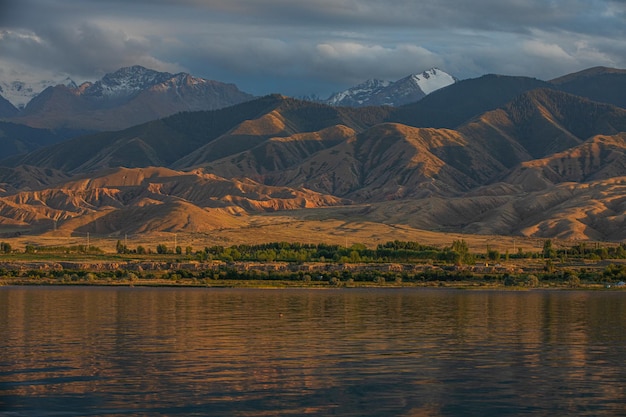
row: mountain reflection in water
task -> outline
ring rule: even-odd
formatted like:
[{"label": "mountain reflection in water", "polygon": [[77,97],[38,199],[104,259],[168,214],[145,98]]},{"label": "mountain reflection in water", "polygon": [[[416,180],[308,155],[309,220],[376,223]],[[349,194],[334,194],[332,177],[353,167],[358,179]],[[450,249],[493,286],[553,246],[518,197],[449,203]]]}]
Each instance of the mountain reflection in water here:
[{"label": "mountain reflection in water", "polygon": [[298,290],[2,287],[0,295],[0,416],[88,415],[93,416],[141,415],[287,416],[314,415],[366,416],[371,415],[432,416],[569,415],[610,416],[626,414],[626,349],[626,306],[622,292],[544,291],[510,292],[407,289],[378,289]]}]

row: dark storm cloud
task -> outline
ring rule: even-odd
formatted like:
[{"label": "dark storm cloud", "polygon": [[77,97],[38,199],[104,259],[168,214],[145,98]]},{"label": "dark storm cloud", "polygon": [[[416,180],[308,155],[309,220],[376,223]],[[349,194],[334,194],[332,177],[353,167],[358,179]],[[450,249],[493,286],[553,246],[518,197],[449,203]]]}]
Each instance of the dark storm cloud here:
[{"label": "dark storm cloud", "polygon": [[626,0],[420,0],[132,0],[0,0],[0,30],[0,66],[19,64],[35,69],[44,68],[94,78],[123,66],[137,64],[168,71],[185,70],[197,75],[232,82],[256,94],[278,91],[294,95],[319,92],[325,94],[369,78],[395,79],[436,65],[462,78],[489,73],[525,74],[545,79],[594,65],[626,67]]},{"label": "dark storm cloud", "polygon": [[[217,12],[239,20],[262,21],[301,27],[314,26],[321,27],[339,25],[352,28],[367,27],[443,28],[462,28],[482,30],[526,31],[530,28],[547,27],[595,33],[605,31],[606,25],[580,27],[581,23],[600,20],[606,23],[610,21],[609,13],[613,12],[624,15],[624,0],[594,0],[476,0],[469,2],[465,0],[386,0],[310,0],[303,2],[288,0],[163,0],[155,1],[141,0],[132,2],[134,6],[178,6]],[[117,0],[102,1],[90,0],[77,2],[83,5],[108,3],[109,5],[128,6],[128,2]],[[620,21],[614,20],[614,27],[619,28]]]},{"label": "dark storm cloud", "polygon": [[5,25],[10,21],[12,13],[15,8],[15,0],[0,0],[0,25]]}]

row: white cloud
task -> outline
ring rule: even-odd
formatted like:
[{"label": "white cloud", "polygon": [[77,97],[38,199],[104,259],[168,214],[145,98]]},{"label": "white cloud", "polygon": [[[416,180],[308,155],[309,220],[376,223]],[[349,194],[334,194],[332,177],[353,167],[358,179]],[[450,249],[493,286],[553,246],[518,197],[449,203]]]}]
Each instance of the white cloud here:
[{"label": "white cloud", "polygon": [[550,60],[565,60],[570,61],[574,58],[566,52],[562,47],[554,43],[549,43],[539,40],[534,39],[523,42],[522,49],[526,54],[533,56]]},{"label": "white cloud", "polygon": [[408,44],[402,44],[392,47],[386,47],[382,45],[370,44],[364,44],[353,42],[327,42],[316,45],[315,68],[319,71],[326,71],[334,73],[339,79],[352,82],[361,82],[369,78],[380,78],[390,80],[396,80],[404,76],[432,67],[442,65],[443,60],[431,51],[419,46]]}]

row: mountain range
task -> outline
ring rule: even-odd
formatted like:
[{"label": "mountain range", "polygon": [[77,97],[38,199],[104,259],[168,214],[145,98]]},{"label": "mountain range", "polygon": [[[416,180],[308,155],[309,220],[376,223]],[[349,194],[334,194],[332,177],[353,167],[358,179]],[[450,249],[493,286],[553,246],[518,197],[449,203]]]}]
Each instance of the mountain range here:
[{"label": "mountain range", "polygon": [[[96,131],[117,130],[184,111],[211,110],[230,106],[255,98],[250,94],[240,91],[236,86],[199,78],[185,73],[173,74],[151,70],[140,66],[132,66],[107,74],[97,82],[86,82],[78,86],[72,79],[68,78],[56,82],[48,80],[31,83],[19,81],[0,81],[0,119],[27,125],[38,128],[76,130],[78,134],[84,131]],[[352,106],[356,107],[386,105],[397,106],[418,101],[430,93],[453,83],[457,80],[442,70],[434,68],[419,74],[413,74],[395,82],[371,80],[340,93],[336,93],[326,100],[317,100],[323,103],[335,106]]]},{"label": "mountain range", "polygon": [[14,106],[8,107],[6,101],[0,103],[0,117],[6,120],[38,128],[57,129],[71,129],[81,131],[99,131],[123,129],[138,124],[184,111],[209,110],[226,107],[252,99],[253,95],[240,91],[234,84],[228,84],[196,77],[186,73],[173,74],[151,70],[140,66],[133,66],[105,75],[102,79],[95,82],[87,82],[77,86],[72,82],[50,86],[32,97],[21,111]]},{"label": "mountain range", "polygon": [[[415,102],[399,106],[343,107],[273,95],[249,100],[222,109],[183,112],[121,129],[67,138],[56,131],[32,129],[49,134],[38,149],[3,159],[0,171],[0,228],[23,233],[50,233],[53,223],[63,233],[201,232],[248,227],[268,213],[288,213],[320,227],[338,222],[387,225],[445,232],[617,241],[626,239],[626,112],[623,101],[626,71],[606,68],[594,68],[548,81],[498,75],[458,81],[436,90]],[[91,101],[127,100],[138,83],[102,83],[82,87]],[[146,71],[145,83],[164,82]],[[6,123],[0,129],[16,129],[17,125]],[[23,137],[34,137],[30,130]]]}]

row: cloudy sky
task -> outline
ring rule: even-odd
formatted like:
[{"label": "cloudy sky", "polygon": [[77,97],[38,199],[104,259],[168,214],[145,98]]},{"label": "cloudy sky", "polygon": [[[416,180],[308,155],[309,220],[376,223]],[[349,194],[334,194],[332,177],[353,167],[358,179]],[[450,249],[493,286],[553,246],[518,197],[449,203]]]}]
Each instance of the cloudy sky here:
[{"label": "cloudy sky", "polygon": [[393,80],[437,66],[461,79],[492,73],[529,76],[546,79],[598,65],[626,68],[626,0],[129,0],[0,0],[0,79],[56,77],[66,74],[78,82],[96,79],[121,67],[139,64],[153,69],[174,72],[185,71],[197,76],[237,84],[242,90],[259,95],[276,92],[294,96],[317,94],[322,98],[370,78]]}]

